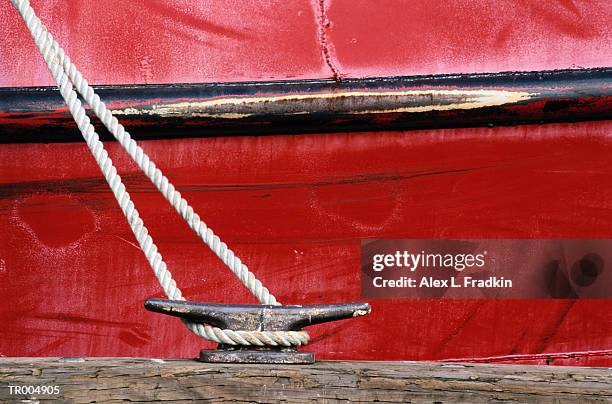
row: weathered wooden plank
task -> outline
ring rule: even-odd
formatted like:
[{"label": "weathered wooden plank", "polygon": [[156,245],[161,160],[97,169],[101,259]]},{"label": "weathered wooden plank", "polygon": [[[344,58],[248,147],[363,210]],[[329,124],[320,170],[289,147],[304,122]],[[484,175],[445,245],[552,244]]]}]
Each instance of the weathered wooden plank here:
[{"label": "weathered wooden plank", "polygon": [[[302,402],[318,401],[407,402],[457,401],[468,402],[513,401],[528,402],[612,402],[612,373],[609,369],[599,368],[410,362],[370,362],[324,361],[309,366],[204,364],[191,360],[176,359],[102,358],[73,359],[43,358],[2,358],[0,362],[0,400],[62,398],[71,402],[170,401],[209,400],[213,401]],[[50,396],[34,395],[28,396],[10,395],[8,385],[59,386],[61,394]]]}]

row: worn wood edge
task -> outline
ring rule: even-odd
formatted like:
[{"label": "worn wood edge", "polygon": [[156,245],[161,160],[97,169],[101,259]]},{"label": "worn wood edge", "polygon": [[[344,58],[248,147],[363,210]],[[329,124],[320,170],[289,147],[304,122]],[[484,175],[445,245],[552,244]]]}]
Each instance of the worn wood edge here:
[{"label": "worn wood edge", "polygon": [[[284,365],[242,365],[201,363],[194,360],[174,359],[123,358],[0,358],[0,400],[30,399],[34,400],[61,399],[71,402],[167,401],[196,400],[215,401],[300,402],[319,401],[406,402],[457,401],[480,402],[503,401],[540,402],[578,401],[583,402],[612,402],[612,369],[606,368],[428,362],[392,362],[322,361],[306,366]],[[60,395],[9,395],[8,385],[60,386]]]}]

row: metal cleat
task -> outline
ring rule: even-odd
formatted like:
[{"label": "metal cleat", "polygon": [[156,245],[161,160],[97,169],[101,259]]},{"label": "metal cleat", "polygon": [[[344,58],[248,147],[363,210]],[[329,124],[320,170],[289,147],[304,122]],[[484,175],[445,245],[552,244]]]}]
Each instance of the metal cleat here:
[{"label": "metal cleat", "polygon": [[[191,322],[206,324],[224,329],[236,331],[300,331],[304,327],[316,324],[362,316],[370,313],[371,308],[368,303],[298,306],[248,305],[233,305],[184,301],[176,301],[160,299],[149,299],[144,303],[147,310],[182,318]],[[230,345],[221,343],[216,350],[201,350],[199,360],[203,362],[222,363],[251,363],[310,364],[315,362],[314,352],[299,352],[296,347],[274,346],[258,346]]]}]

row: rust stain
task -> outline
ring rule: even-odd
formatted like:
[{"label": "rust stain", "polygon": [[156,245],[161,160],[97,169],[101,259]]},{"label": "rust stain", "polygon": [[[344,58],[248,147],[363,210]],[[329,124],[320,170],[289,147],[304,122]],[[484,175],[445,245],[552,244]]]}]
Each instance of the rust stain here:
[{"label": "rust stain", "polygon": [[337,82],[341,82],[341,76],[339,71],[332,59],[332,54],[328,40],[326,31],[331,28],[331,22],[327,16],[325,5],[325,0],[318,0],[317,4],[318,12],[317,22],[318,28],[318,38],[323,59],[325,63],[331,71],[333,79]]},{"label": "rust stain", "polygon": [[342,91],[326,93],[297,94],[257,97],[236,97],[202,101],[184,101],[172,103],[155,104],[148,108],[129,107],[112,111],[117,115],[147,115],[161,117],[203,117],[229,119],[237,119],[264,114],[276,114],[295,115],[322,112],[336,112],[350,114],[410,113],[435,111],[462,110],[498,106],[526,101],[539,94],[521,91],[495,90],[406,90],[404,91]]}]

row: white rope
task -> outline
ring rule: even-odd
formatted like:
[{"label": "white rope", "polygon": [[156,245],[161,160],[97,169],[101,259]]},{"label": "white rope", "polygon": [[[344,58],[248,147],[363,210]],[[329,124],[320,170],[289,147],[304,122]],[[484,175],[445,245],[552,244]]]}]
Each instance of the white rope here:
[{"label": "white rope", "polygon": [[[170,300],[185,300],[172,277],[136,209],[101,141],[74,90],[74,86],[91,108],[130,156],[188,224],[204,242],[231,270],[251,293],[263,304],[280,305],[275,298],[235,255],[205,223],[149,158],[107,108],[38,18],[27,0],[11,0],[26,24],[39,50],[51,72],[68,107],[91,152],[100,168],[132,230],[145,256],[164,291]],[[302,345],[308,343],[309,337],[305,331],[259,331],[225,330],[200,324],[185,322],[186,326],[198,336],[220,343],[235,345],[267,345],[280,346]]]}]

